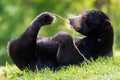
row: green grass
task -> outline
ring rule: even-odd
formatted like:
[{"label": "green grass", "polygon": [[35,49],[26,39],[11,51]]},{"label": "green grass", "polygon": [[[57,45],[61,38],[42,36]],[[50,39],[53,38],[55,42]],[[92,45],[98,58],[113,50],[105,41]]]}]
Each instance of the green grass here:
[{"label": "green grass", "polygon": [[65,68],[61,69],[57,71],[52,71],[48,69],[50,68],[45,68],[45,69],[34,72],[26,70],[27,71],[21,71],[14,65],[9,65],[7,62],[6,67],[1,67],[0,70],[0,80],[120,80],[120,58],[119,56],[117,57],[107,59],[103,59],[99,58],[98,60],[94,61],[93,61],[87,64],[85,63],[81,64],[83,65],[75,66],[69,66]]}]

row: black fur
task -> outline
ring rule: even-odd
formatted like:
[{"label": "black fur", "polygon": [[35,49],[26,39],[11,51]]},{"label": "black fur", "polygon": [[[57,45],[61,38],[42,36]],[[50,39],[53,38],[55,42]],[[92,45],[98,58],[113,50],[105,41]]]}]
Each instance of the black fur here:
[{"label": "black fur", "polygon": [[52,38],[37,38],[38,33],[40,28],[45,25],[51,24],[52,23],[54,19],[53,15],[52,15],[49,13],[43,13],[41,14],[35,18],[35,19],[27,29],[21,36],[16,39],[13,40],[9,42],[8,49],[10,55],[14,63],[22,70],[26,68],[33,70],[37,69],[36,68],[40,69],[45,67],[47,66],[51,68],[54,68],[58,66],[56,58],[56,54],[58,49],[58,44],[53,42],[52,43]]},{"label": "black fur", "polygon": [[113,55],[112,51],[113,41],[113,29],[109,19],[106,14],[105,15],[102,11],[96,10],[91,10],[83,13],[79,16],[78,16],[71,18],[70,19],[70,23],[77,32],[81,33],[87,37],[81,38],[83,39],[77,38],[72,38],[71,36],[64,32],[61,32],[52,37],[46,38],[37,38],[38,33],[41,27],[52,23],[54,19],[53,15],[49,13],[43,13],[36,17],[35,19],[24,33],[19,37],[9,42],[8,49],[10,55],[14,63],[22,70],[26,68],[30,69],[31,70],[35,70],[36,68],[40,69],[46,67],[46,66],[52,69],[56,68],[60,66],[65,66],[71,64],[78,64],[84,61],[83,57],[79,54],[77,50],[73,44],[73,39],[75,39],[75,43],[78,48],[87,59],[93,58],[94,60],[98,58],[99,56],[104,57],[109,57]]},{"label": "black fur", "polygon": [[70,65],[74,64],[78,64],[82,62],[83,61],[84,61],[83,57],[80,55],[75,47],[74,43],[73,42],[73,38],[71,36],[64,32],[61,32],[59,33],[55,36],[54,36],[53,40],[55,40],[53,41],[59,43],[59,47],[57,53],[57,61],[59,64],[59,66],[64,66],[69,65],[72,64]]},{"label": "black fur", "polygon": [[84,55],[86,58],[90,59],[92,57],[93,59],[97,59],[99,57],[97,56],[105,57],[109,57],[113,56],[113,49],[112,51],[113,44],[113,40],[114,34],[112,26],[110,22],[110,20],[107,15],[102,12],[103,11],[95,10],[89,10],[91,11],[87,11],[78,16],[71,18],[70,19],[70,23],[75,30],[80,33],[86,36],[82,39],[76,41],[76,44],[79,49]]}]

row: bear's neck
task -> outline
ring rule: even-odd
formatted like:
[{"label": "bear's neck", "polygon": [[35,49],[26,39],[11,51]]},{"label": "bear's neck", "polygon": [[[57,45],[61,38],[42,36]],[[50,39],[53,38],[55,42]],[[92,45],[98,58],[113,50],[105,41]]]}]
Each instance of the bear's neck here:
[{"label": "bear's neck", "polygon": [[114,34],[113,29],[114,28],[110,27],[108,28],[107,28],[98,32],[96,31],[97,34],[94,34],[94,36],[87,36],[87,38],[91,38],[97,40],[98,42],[102,40],[106,42],[110,42],[108,41],[113,42]]}]

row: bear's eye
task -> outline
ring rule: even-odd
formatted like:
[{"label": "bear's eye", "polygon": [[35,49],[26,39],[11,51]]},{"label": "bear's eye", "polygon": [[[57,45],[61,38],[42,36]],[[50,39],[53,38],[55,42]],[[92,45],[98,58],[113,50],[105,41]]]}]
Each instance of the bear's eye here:
[{"label": "bear's eye", "polygon": [[47,15],[44,15],[44,18],[49,18],[51,16]]},{"label": "bear's eye", "polygon": [[86,18],[86,16],[82,16],[82,18],[80,19],[85,20]]}]

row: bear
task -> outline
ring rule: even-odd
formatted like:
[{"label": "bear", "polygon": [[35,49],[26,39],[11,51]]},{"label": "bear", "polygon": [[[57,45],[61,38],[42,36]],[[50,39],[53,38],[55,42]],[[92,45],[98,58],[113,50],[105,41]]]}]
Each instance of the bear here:
[{"label": "bear", "polygon": [[89,60],[92,58],[94,60],[95,60],[99,57],[112,57],[113,55],[113,50],[114,34],[113,27],[112,27],[109,17],[103,12],[99,10],[90,10],[86,11],[80,14],[79,16],[71,17],[69,20],[72,27],[74,29],[79,33],[80,33],[86,37],[81,38],[83,39],[78,38],[74,39],[77,41],[75,41],[76,45],[83,55]]},{"label": "bear", "polygon": [[55,68],[53,67],[57,66],[56,53],[58,48],[58,44],[52,42],[51,38],[38,38],[37,36],[39,31],[42,26],[51,24],[54,21],[55,17],[47,12],[43,13],[42,13],[35,18],[23,34],[19,37],[10,41],[8,44],[8,50],[9,54],[13,61],[18,67],[19,69],[24,70],[26,68],[30,69],[31,70],[35,70],[37,66],[38,69],[43,68],[46,66],[50,67],[51,68]]},{"label": "bear", "polygon": [[[54,36],[52,37],[47,38],[43,38],[37,37],[39,31],[42,26],[52,24],[52,23],[55,19],[55,16],[52,14],[47,12],[43,12],[45,13],[42,13],[35,18],[30,25],[23,34],[19,37],[10,41],[8,44],[8,52],[10,56],[13,61],[17,66],[19,69],[23,70],[27,68],[33,71],[37,69],[41,69],[45,67],[49,67],[50,69],[54,69],[58,67],[59,66],[68,64],[69,61],[70,63],[70,59],[63,59],[65,61],[59,62],[62,60],[57,60],[63,57],[64,58],[64,57],[60,55],[61,56],[57,57],[57,53],[61,53],[61,51],[58,51],[59,46],[65,43],[67,44],[67,42],[71,44],[70,42],[72,42],[72,37],[65,32],[60,32]],[[72,52],[72,53],[70,54],[75,53],[72,49],[73,45],[71,45],[65,52],[68,50]],[[61,39],[61,40],[59,39],[60,37]],[[70,38],[70,41],[69,40]],[[58,42],[59,41],[61,42]],[[68,63],[65,63],[66,62]]]},{"label": "bear", "polygon": [[[106,14],[99,10],[90,10],[84,12],[78,16],[73,17],[69,19],[70,24],[72,27],[74,29],[81,34],[82,34],[86,37],[81,38],[73,37],[68,34],[69,33],[64,32],[60,32],[58,33],[54,36],[46,38],[41,38],[37,37],[39,31],[42,26],[51,24],[54,20],[55,19],[54,15],[53,15],[49,13],[42,13],[35,18],[30,25],[23,34],[19,37],[10,41],[8,45],[8,51],[10,56],[15,64],[22,70],[26,69],[27,68],[31,70],[41,69],[45,67],[49,67],[51,69],[55,69],[61,66],[73,65],[75,64],[76,65],[81,63],[86,60],[84,59],[90,60],[92,57],[94,61],[95,60],[100,56],[103,57],[112,57],[113,55],[113,49],[112,51],[114,34],[113,28],[111,24],[110,20]],[[81,52],[82,54],[82,55],[80,54]]]},{"label": "bear", "polygon": [[[96,60],[99,57],[104,57],[102,58],[108,57],[112,57],[113,55],[113,51],[114,33],[113,28],[110,21],[109,17],[106,14],[99,10],[90,10],[86,11],[77,16],[69,18],[70,26],[71,24],[72,29],[76,30],[77,32],[85,36],[86,37],[81,38],[73,37],[69,36],[69,37],[67,36],[63,38],[62,37],[64,36],[56,37],[56,38],[59,43],[61,43],[61,47],[58,49],[57,58],[58,62],[63,64],[59,64],[63,66],[65,65],[68,65],[73,64],[77,65],[83,62],[83,61],[87,61],[88,63],[92,58],[92,60]],[[66,39],[69,39],[64,42],[61,40],[68,38]],[[72,50],[72,51],[70,50],[71,48]]]}]

